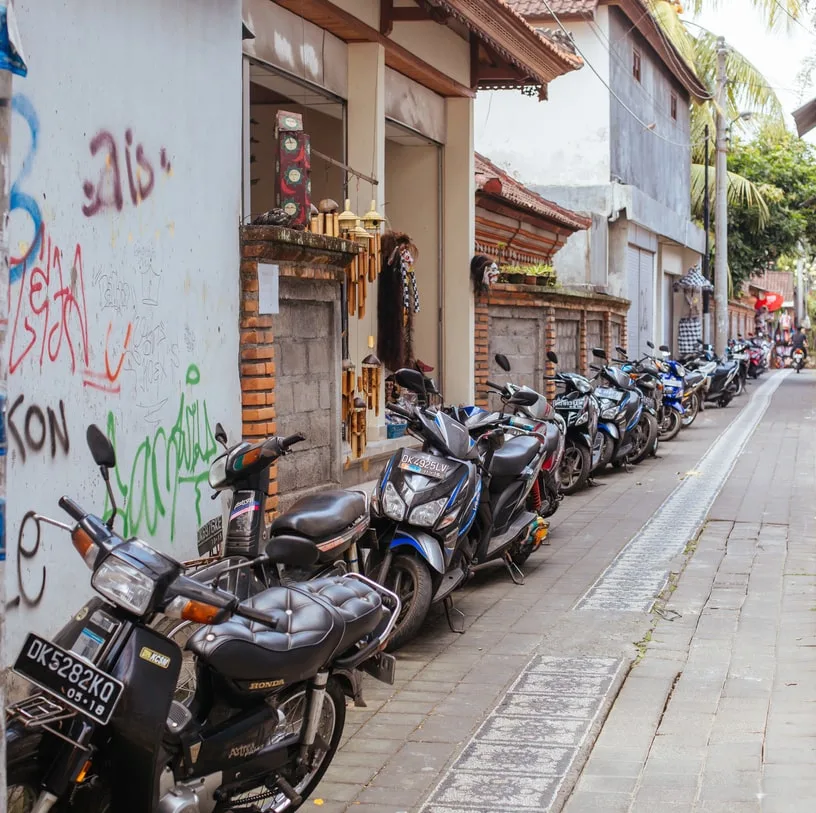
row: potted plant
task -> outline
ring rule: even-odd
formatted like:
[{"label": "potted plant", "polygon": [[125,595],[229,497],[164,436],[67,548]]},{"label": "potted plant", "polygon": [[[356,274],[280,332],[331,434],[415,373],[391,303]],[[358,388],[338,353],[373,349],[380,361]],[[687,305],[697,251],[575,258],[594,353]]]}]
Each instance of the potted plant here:
[{"label": "potted plant", "polygon": [[546,264],[538,264],[529,268],[528,273],[531,277],[535,285],[546,287],[551,287],[555,285],[556,281],[556,276],[554,268],[550,265]]},{"label": "potted plant", "polygon": [[512,284],[525,284],[526,280],[526,269],[516,265],[506,266],[502,269],[502,274],[506,281]]}]

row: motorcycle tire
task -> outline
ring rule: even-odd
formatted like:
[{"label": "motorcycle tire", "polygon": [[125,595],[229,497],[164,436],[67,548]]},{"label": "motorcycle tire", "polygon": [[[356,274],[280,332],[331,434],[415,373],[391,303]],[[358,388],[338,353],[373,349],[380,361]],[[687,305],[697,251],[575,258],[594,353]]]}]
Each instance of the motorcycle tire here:
[{"label": "motorcycle tire", "polygon": [[733,397],[733,395],[729,393],[723,395],[718,399],[717,403],[718,407],[722,408],[726,408],[730,403]]},{"label": "motorcycle tire", "polygon": [[665,442],[674,439],[679,433],[683,426],[682,420],[680,414],[673,409],[669,409],[661,426],[658,436],[660,441]]},{"label": "motorcycle tire", "polygon": [[689,401],[689,405],[686,409],[685,413],[682,417],[681,422],[684,429],[692,425],[700,410],[701,400],[698,392],[693,392]]},{"label": "motorcycle tire", "polygon": [[656,418],[648,412],[644,412],[638,424],[645,424],[642,428],[642,438],[636,445],[634,452],[629,458],[629,462],[633,464],[638,464],[644,460],[648,455],[653,445],[658,432],[658,426]]},{"label": "motorcycle tire", "polygon": [[186,620],[167,617],[161,617],[153,626],[154,631],[175,642],[182,651],[182,662],[174,696],[176,701],[189,708],[192,704],[197,689],[197,674],[195,656],[185,648],[188,640],[202,625]]},{"label": "motorcycle tire", "polygon": [[597,466],[592,472],[600,472],[608,465],[611,463],[614,452],[614,443],[608,435],[603,434],[603,449]]},{"label": "motorcycle tire", "polygon": [[734,394],[737,397],[743,394],[745,390],[745,383],[741,376],[736,377],[736,388]]},{"label": "motorcycle tire", "polygon": [[[417,635],[428,614],[433,596],[433,586],[429,566],[414,555],[401,554],[394,556],[384,585],[398,594],[402,602],[402,612],[387,646],[387,651],[392,652],[402,647]],[[410,584],[408,590],[402,591],[402,584],[406,577]]]},{"label": "motorcycle tire", "polygon": [[799,374],[801,370],[801,368],[802,367],[798,366],[796,368],[796,373]]},{"label": "motorcycle tire", "polygon": [[589,450],[583,445],[568,438],[561,465],[561,490],[564,495],[571,495],[584,488],[589,477],[591,461]]}]

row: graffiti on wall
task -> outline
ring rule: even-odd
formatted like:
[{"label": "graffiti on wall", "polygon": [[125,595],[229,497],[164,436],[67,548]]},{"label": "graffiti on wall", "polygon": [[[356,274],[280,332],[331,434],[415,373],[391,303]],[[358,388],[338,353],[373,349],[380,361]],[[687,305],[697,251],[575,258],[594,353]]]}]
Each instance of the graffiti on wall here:
[{"label": "graffiti on wall", "polygon": [[[82,188],[87,202],[81,207],[85,217],[92,217],[109,208],[121,213],[125,203],[125,192],[123,188],[120,156],[123,152],[129,198],[133,206],[138,206],[150,196],[155,187],[156,173],[153,162],[149,159],[141,142],[134,147],[133,128],[129,128],[124,132],[123,146],[109,130],[99,130],[90,141],[89,147],[91,156],[100,159],[99,173],[96,181],[85,180]],[[172,166],[166,150],[163,146],[159,154],[159,168],[168,176],[172,174]]]},{"label": "graffiti on wall", "polygon": [[[174,422],[169,425],[163,424],[159,416],[164,410],[166,399],[147,411],[145,420],[154,424],[154,429],[143,438],[129,465],[117,455],[117,465],[113,482],[117,497],[123,505],[124,535],[156,534],[162,520],[169,521],[169,541],[175,541],[177,511],[182,490],[191,490],[197,525],[201,525],[202,499],[205,495],[210,464],[218,452],[205,399],[190,400],[183,392],[179,399]],[[117,426],[114,412],[108,412],[107,432],[115,449],[117,445]],[[189,365],[186,375],[186,384],[191,387],[199,385],[201,378],[197,365]],[[191,504],[185,500],[185,509]]]},{"label": "graffiti on wall", "polygon": [[65,253],[46,232],[44,223],[40,232],[38,256],[23,259],[18,285],[12,285],[9,345],[9,374],[13,376],[26,358],[32,357],[41,370],[48,364],[62,360],[68,363],[71,374],[81,373],[83,386],[116,394],[121,388],[119,378],[124,362],[124,357],[132,337],[133,326],[130,322],[108,323],[105,335],[103,362],[98,369],[91,369],[88,315],[82,246],[76,242],[69,269],[65,267]]},{"label": "graffiti on wall", "polygon": [[14,442],[21,461],[25,462],[29,453],[37,453],[47,448],[50,452],[50,459],[55,459],[59,450],[66,456],[70,450],[70,438],[66,419],[64,402],[61,398],[56,409],[50,406],[44,409],[35,402],[25,406],[25,396],[21,393],[12,404],[7,416],[8,433]]}]

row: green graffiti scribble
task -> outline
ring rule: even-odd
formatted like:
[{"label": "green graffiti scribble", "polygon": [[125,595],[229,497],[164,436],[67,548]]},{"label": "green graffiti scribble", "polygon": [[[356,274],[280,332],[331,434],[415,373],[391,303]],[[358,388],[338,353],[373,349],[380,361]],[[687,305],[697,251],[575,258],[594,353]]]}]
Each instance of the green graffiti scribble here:
[{"label": "green graffiti scribble", "polygon": [[[191,484],[195,491],[195,506],[197,526],[201,524],[202,486],[207,483],[210,463],[217,453],[217,445],[211,430],[206,401],[196,400],[189,403],[182,392],[175,422],[169,427],[159,426],[151,436],[147,435],[140,444],[130,467],[117,457],[114,482],[120,496],[125,536],[144,534],[155,536],[161,519],[170,516],[170,541],[175,541],[176,513],[179,494],[183,486]],[[197,365],[189,365],[186,375],[186,385],[193,386],[199,384],[201,377]],[[108,412],[107,434],[116,449],[116,427],[113,412]],[[106,513],[111,509],[107,502]]]}]

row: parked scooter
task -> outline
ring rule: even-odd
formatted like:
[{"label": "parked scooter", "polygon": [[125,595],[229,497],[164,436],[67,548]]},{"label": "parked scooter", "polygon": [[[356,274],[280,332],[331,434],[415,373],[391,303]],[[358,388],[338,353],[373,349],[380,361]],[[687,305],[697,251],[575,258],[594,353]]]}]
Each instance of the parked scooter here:
[{"label": "parked scooter", "polygon": [[558,372],[555,379],[563,388],[552,404],[567,426],[564,456],[560,470],[561,491],[565,494],[573,494],[585,486],[591,474],[599,465],[603,450],[603,440],[598,437],[599,402],[593,391],[591,382],[580,374]]},{"label": "parked scooter", "polygon": [[[644,410],[643,396],[630,377],[618,367],[608,362],[606,352],[600,348],[593,348],[592,353],[595,358],[606,362],[602,367],[592,366],[595,371],[595,394],[600,403],[598,430],[602,434],[604,445],[599,470],[609,464],[619,467],[641,460],[647,455],[657,430],[655,417]],[[616,348],[619,352],[624,353],[623,348]]]},{"label": "parked scooter", "polygon": [[[88,429],[89,446],[107,484],[114,511],[106,523],[64,496],[58,502],[76,524],[68,524],[31,512],[27,520],[69,531],[74,547],[93,573],[90,583],[101,597],[89,600],[51,642],[31,632],[16,659],[14,671],[36,688],[25,700],[8,706],[6,738],[8,795],[3,809],[19,813],[66,810],[126,813],[203,813],[207,811],[295,811],[314,790],[334,757],[343,732],[346,706],[344,688],[335,671],[359,668],[384,648],[400,610],[398,597],[358,574],[272,588],[246,600],[185,577],[181,564],[138,539],[126,540],[113,531],[116,506],[108,471],[116,466],[113,445],[97,427]],[[188,643],[201,675],[193,712],[173,699],[182,657],[177,645],[148,626],[157,612],[206,624]],[[310,566],[318,556],[314,543],[289,536],[277,536],[267,544],[267,559],[295,566]],[[374,675],[393,683],[393,657],[390,671]]]},{"label": "parked scooter", "polygon": [[705,402],[712,402],[723,408],[729,404],[735,395],[737,387],[736,380],[739,368],[736,361],[721,361],[716,357],[712,344],[703,345],[699,353],[686,356],[682,361],[686,367],[700,370],[707,378],[707,385],[704,397]]},{"label": "parked scooter", "polygon": [[[202,541],[214,555],[188,564],[186,575],[204,584],[213,583],[245,600],[272,586],[359,571],[357,542],[368,529],[370,518],[366,494],[351,490],[329,490],[302,498],[277,517],[267,529],[263,520],[270,466],[288,453],[291,447],[306,439],[301,433],[286,437],[272,437],[254,444],[243,441],[228,448],[225,431],[219,422],[216,426],[215,439],[227,450],[214,460],[210,468],[209,483],[216,496],[224,491],[230,494],[227,531],[224,539],[220,517],[204,526],[209,535]],[[195,658],[185,648],[186,642],[201,626],[189,620],[157,616],[153,629],[178,643],[184,655],[175,699],[187,705],[192,701],[196,690]],[[315,546],[317,560],[306,567],[285,566],[267,558],[264,549],[269,540],[280,536],[295,537]],[[353,686],[356,699],[361,702],[360,675],[350,674],[345,677]]]}]

